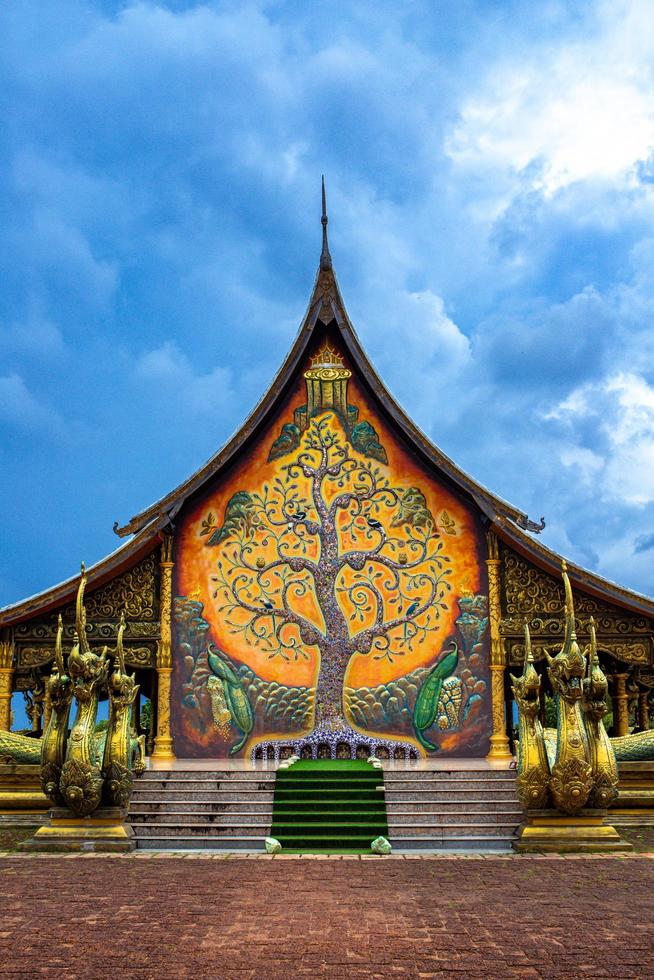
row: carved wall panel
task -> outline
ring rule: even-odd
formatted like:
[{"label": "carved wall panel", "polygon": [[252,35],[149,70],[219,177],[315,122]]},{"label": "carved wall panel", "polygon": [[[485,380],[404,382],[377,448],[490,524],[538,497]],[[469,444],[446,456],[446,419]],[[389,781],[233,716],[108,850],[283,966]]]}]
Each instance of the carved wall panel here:
[{"label": "carved wall panel", "polygon": [[[648,665],[653,658],[651,641],[620,641],[602,640],[599,644],[599,652],[608,654],[618,660],[628,663]],[[523,643],[509,641],[509,664],[514,665],[523,665],[525,652]],[[552,644],[532,644],[534,660],[543,659],[545,650],[553,656],[557,651],[556,643]],[[585,637],[580,634],[579,638],[583,650]]]},{"label": "carved wall panel", "polygon": [[[159,551],[157,550],[95,591],[90,590],[84,598],[87,612],[87,633],[90,638],[111,641],[115,639],[117,626],[121,611],[125,612],[128,623],[126,638],[158,638],[160,630],[159,617]],[[70,603],[65,607],[45,615],[14,626],[14,638],[16,642],[46,640],[54,641],[57,629],[57,616],[61,612],[64,623],[64,639],[70,641],[74,633],[75,610],[74,603]]]},{"label": "carved wall panel", "polygon": [[[533,651],[536,659],[543,657],[545,648],[553,655],[564,634],[563,608],[565,599],[562,581],[538,568],[502,544],[500,551],[502,567],[502,617],[500,632],[506,639],[509,663],[515,665],[524,662],[524,646],[521,640],[525,620],[528,621],[533,640]],[[616,659],[631,664],[654,664],[654,620],[628,611],[582,592],[573,589],[578,636],[581,644],[588,641],[588,622],[591,616],[595,619],[599,648]]]},{"label": "carved wall panel", "polygon": [[[54,658],[54,647],[38,646],[18,646],[17,651],[17,666],[19,670],[23,670],[46,665],[52,662]],[[154,644],[150,646],[132,646],[124,644],[125,661],[129,666],[142,668],[155,667],[156,649]],[[104,648],[92,643],[92,651],[98,653]],[[110,656],[115,656],[115,649],[107,644],[107,649]],[[69,651],[65,650],[65,655]]]}]

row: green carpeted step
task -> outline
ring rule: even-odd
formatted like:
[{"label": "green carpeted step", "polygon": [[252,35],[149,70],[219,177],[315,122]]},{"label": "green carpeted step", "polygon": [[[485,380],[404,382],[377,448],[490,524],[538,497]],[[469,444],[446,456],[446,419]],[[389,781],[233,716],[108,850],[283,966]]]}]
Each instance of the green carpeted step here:
[{"label": "green carpeted step", "polygon": [[286,799],[275,799],[275,809],[286,810],[290,808],[310,812],[320,809],[326,812],[336,812],[351,808],[354,802],[359,810],[386,813],[386,808],[383,796],[379,793],[374,800],[363,800],[358,798],[354,801],[346,796],[336,799],[332,797],[311,799],[300,799],[295,795]]},{"label": "green carpeted step", "polygon": [[369,853],[370,843],[376,836],[388,834],[384,794],[376,788],[383,785],[383,772],[360,760],[304,760],[288,770],[277,773],[274,796],[271,834],[280,841],[284,849],[298,852],[343,853]]},{"label": "green carpeted step", "polygon": [[303,849],[309,852],[316,848],[327,848],[337,852],[343,849],[355,848],[370,852],[370,842],[378,836],[376,832],[357,834],[345,832],[341,835],[305,835],[299,834],[287,835],[283,838],[278,838],[282,844],[284,849]]},{"label": "green carpeted step", "polygon": [[295,763],[290,770],[282,771],[277,773],[278,776],[286,776],[292,773],[307,771],[314,771],[331,770],[339,773],[343,773],[357,771],[363,774],[368,774],[372,768],[370,764],[365,760],[340,760],[325,759],[323,760],[301,760]]},{"label": "green carpeted step", "polygon": [[334,801],[354,801],[359,800],[374,803],[384,798],[378,791],[355,790],[339,791],[331,789],[324,791],[317,789],[297,789],[293,790],[275,790],[275,799],[279,801],[298,800],[309,802],[323,799],[327,796]]},{"label": "green carpeted step", "polygon": [[310,824],[331,821],[341,822],[345,821],[374,822],[385,819],[385,813],[383,809],[368,811],[357,809],[342,809],[338,811],[326,811],[322,809],[311,811],[292,809],[275,811],[275,818],[284,823],[295,822],[302,822],[306,824]]},{"label": "green carpeted step", "polygon": [[351,780],[326,778],[322,779],[313,776],[307,779],[281,780],[278,784],[278,789],[294,792],[301,789],[306,790],[319,790],[323,792],[332,789],[338,792],[360,791],[375,792],[379,780]]}]

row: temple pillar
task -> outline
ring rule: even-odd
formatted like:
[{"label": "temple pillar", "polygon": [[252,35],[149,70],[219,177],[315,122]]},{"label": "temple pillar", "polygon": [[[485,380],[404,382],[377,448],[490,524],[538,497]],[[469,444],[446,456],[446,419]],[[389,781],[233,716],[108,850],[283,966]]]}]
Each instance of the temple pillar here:
[{"label": "temple pillar", "polygon": [[171,713],[172,638],[171,616],[172,612],[172,570],[174,566],[172,559],[172,536],[166,533],[162,543],[160,567],[160,639],[157,650],[157,686],[156,731],[152,759],[159,761],[170,761],[175,759],[170,725]]},{"label": "temple pillar", "polygon": [[487,535],[489,557],[486,562],[488,573],[489,622],[490,630],[490,655],[492,722],[492,732],[490,736],[490,750],[486,758],[492,762],[512,759],[506,727],[506,714],[504,680],[506,661],[504,645],[500,632],[501,614],[501,595],[499,550],[497,536],[490,530]]},{"label": "temple pillar", "polygon": [[4,640],[0,642],[0,730],[8,731],[11,730],[11,703],[14,673],[13,668],[13,652],[11,640]]},{"label": "temple pillar", "polygon": [[639,691],[638,702],[638,726],[643,731],[649,730],[650,721],[649,708],[649,689]]},{"label": "temple pillar", "polygon": [[629,734],[629,721],[628,694],[626,690],[627,673],[613,674],[614,688],[613,698],[614,710],[614,723],[616,736],[624,736]]}]

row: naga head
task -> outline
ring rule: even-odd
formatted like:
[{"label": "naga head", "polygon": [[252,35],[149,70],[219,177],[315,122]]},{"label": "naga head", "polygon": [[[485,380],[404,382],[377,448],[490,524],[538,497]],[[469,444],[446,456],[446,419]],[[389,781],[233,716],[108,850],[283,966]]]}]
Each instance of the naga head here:
[{"label": "naga head", "polygon": [[588,671],[587,676],[583,683],[584,705],[585,712],[593,719],[599,720],[605,716],[608,710],[607,700],[608,688],[608,681],[599,664],[594,620],[591,616],[589,627],[590,633],[590,647],[588,653]]},{"label": "naga head", "polygon": [[129,705],[134,700],[139,689],[135,685],[135,674],[130,675],[126,674],[123,640],[123,636],[126,626],[124,611],[121,614],[117,637],[116,657],[114,663],[114,670],[109,679],[109,686],[113,702],[117,703],[119,701]]},{"label": "naga head", "polygon": [[563,645],[558,654],[553,658],[546,652],[549,678],[554,692],[568,702],[575,702],[581,699],[583,691],[583,682],[586,670],[586,662],[578,643],[576,635],[575,620],[573,598],[565,561],[562,561],[562,572],[566,597],[565,606],[565,633]]},{"label": "naga head", "polygon": [[57,710],[64,708],[70,701],[70,679],[66,673],[62,648],[63,628],[62,618],[59,614],[57,633],[55,643],[55,655],[53,669],[48,681],[48,692],[53,708]]},{"label": "naga head", "polygon": [[520,713],[530,719],[534,719],[538,714],[540,707],[540,677],[535,669],[528,625],[525,621],[524,627],[525,643],[525,655],[523,671],[521,675],[517,677],[511,674],[512,689]]}]

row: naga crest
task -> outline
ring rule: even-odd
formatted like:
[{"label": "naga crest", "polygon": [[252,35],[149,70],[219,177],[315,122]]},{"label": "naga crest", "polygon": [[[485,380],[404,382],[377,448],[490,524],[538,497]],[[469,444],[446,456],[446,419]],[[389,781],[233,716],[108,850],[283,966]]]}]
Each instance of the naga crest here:
[{"label": "naga crest", "polygon": [[608,681],[599,664],[594,620],[591,616],[589,627],[591,640],[588,655],[588,674],[583,683],[584,709],[587,716],[595,720],[600,720],[605,716],[608,710],[607,700],[608,688]]},{"label": "naga crest", "polygon": [[519,712],[529,719],[534,719],[538,714],[540,707],[540,694],[541,680],[534,666],[529,629],[525,622],[525,656],[523,673],[517,677],[511,673],[512,689]]},{"label": "naga crest", "polygon": [[564,561],[562,569],[566,600],[565,605],[565,633],[563,645],[559,653],[553,659],[546,650],[545,655],[547,660],[549,677],[554,692],[567,702],[572,703],[580,700],[583,693],[583,683],[586,670],[586,662],[577,642],[572,592]]},{"label": "naga crest", "polygon": [[82,563],[82,575],[78,592],[76,606],[76,629],[75,642],[68,658],[68,672],[73,684],[73,692],[79,703],[84,703],[90,700],[94,691],[106,681],[108,670],[108,665],[105,646],[101,655],[97,655],[92,652],[89,645],[86,632],[86,613],[83,602],[86,579],[85,567]]},{"label": "naga crest", "polygon": [[112,702],[115,707],[122,706],[127,707],[133,703],[138,692],[135,681],[135,674],[130,675],[126,673],[123,642],[123,636],[126,626],[124,613],[122,611],[118,630],[116,655],[113,673],[109,676],[108,687]]}]

